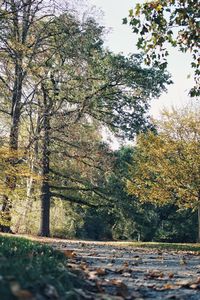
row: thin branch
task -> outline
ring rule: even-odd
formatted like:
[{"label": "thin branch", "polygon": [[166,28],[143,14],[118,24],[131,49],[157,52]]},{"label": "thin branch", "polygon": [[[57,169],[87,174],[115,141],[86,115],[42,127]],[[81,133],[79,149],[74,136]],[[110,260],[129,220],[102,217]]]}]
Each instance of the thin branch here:
[{"label": "thin branch", "polygon": [[99,206],[86,202],[88,201],[82,200],[84,199],[74,197],[70,195],[66,195],[68,196],[62,194],[56,193],[51,193],[52,198],[53,197],[60,198],[62,200],[68,201],[74,203],[80,204],[81,205],[85,205],[91,207],[97,208]]}]

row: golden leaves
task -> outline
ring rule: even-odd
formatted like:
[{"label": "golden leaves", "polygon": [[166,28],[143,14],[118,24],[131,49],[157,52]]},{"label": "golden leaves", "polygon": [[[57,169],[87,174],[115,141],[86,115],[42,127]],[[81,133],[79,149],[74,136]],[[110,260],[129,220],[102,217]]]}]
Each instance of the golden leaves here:
[{"label": "golden leaves", "polygon": [[155,11],[159,11],[158,12],[162,10],[163,8],[164,7],[160,4],[158,4],[155,9],[157,10]]},{"label": "golden leaves", "polygon": [[161,120],[155,122],[158,128],[158,134],[149,131],[148,133],[140,135],[137,140],[137,147],[133,159],[133,163],[130,167],[130,173],[133,177],[127,183],[127,188],[130,194],[137,196],[142,201],[149,201],[161,205],[173,201],[176,194],[176,204],[181,207],[186,208],[190,207],[195,208],[199,200],[198,194],[200,179],[199,169],[200,167],[200,158],[199,154],[200,146],[200,114],[199,110],[185,109],[177,111],[172,110],[172,112],[166,111],[163,112]]}]

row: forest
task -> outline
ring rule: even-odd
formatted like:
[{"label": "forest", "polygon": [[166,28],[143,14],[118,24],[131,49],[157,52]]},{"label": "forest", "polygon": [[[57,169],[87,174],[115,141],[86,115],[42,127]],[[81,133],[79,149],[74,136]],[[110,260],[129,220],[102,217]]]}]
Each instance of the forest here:
[{"label": "forest", "polygon": [[[33,0],[20,1],[14,0],[0,0],[0,209],[0,231],[10,233],[24,233],[33,235],[92,240],[123,240],[177,242],[195,242],[200,239],[200,107],[196,102],[181,109],[164,110],[159,119],[152,119],[148,113],[152,99],[158,98],[173,82],[167,70],[167,52],[159,56],[153,49],[157,44],[161,49],[165,39],[171,43],[175,43],[171,32],[167,31],[163,5],[155,2],[150,11],[148,4],[137,6],[136,14],[131,10],[123,22],[129,24],[135,32],[141,35],[138,41],[138,48],[146,51],[128,56],[114,53],[105,47],[106,28],[98,23],[94,15],[84,14],[84,19],[64,3]],[[192,53],[196,84],[189,93],[194,98],[199,96],[197,52],[198,47],[197,26],[194,1],[194,11],[190,12],[192,21],[180,37],[188,42],[175,44],[183,53],[189,49]],[[163,39],[154,34],[153,43],[144,39],[144,35],[152,33],[158,24],[163,35]],[[180,17],[170,20],[180,25],[187,22],[187,17],[178,11]],[[145,14],[148,22],[152,17],[152,27],[139,22],[140,14]],[[115,151],[112,147],[112,141],[115,137],[121,142],[121,147]],[[125,141],[131,141],[132,145],[127,145]]]}]

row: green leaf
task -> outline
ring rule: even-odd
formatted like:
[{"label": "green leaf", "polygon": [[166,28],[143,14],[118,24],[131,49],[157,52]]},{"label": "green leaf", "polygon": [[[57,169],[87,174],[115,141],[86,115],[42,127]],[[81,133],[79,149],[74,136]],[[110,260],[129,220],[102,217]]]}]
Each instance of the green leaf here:
[{"label": "green leaf", "polygon": [[130,9],[129,12],[129,17],[132,17],[133,15],[133,9]]},{"label": "green leaf", "polygon": [[136,9],[136,13],[134,14],[138,15],[139,14],[141,9],[141,5],[138,3],[137,2],[135,9]]},{"label": "green leaf", "polygon": [[127,24],[128,22],[127,18],[123,18],[122,23],[123,24]]}]

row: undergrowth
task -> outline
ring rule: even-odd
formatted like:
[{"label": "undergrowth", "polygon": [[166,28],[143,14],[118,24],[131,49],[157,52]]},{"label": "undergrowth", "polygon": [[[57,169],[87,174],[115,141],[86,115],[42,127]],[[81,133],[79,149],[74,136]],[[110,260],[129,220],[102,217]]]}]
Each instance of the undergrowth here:
[{"label": "undergrowth", "polygon": [[83,283],[77,276],[69,272],[67,268],[67,260],[63,253],[53,250],[51,247],[27,240],[23,238],[8,237],[0,236],[0,299],[2,300],[23,299],[24,295],[28,299],[36,298],[37,299],[75,299],[70,296],[74,287],[81,287]]}]

